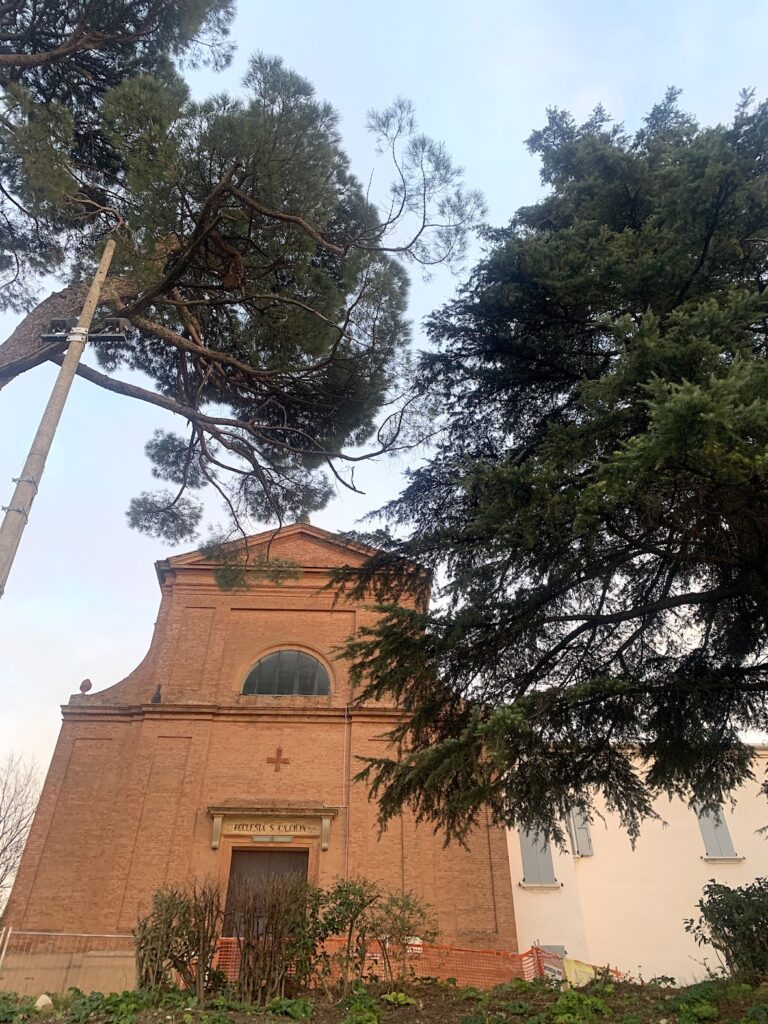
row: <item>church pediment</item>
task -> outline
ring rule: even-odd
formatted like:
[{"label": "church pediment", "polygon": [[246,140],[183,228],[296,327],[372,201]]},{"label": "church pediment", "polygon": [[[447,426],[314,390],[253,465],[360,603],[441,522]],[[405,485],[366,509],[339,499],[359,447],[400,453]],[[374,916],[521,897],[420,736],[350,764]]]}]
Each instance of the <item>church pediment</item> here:
[{"label": "church pediment", "polygon": [[[284,559],[307,569],[333,569],[345,565],[359,565],[375,553],[374,549],[352,542],[339,535],[305,523],[298,523],[275,530],[270,530],[251,536],[245,541],[238,539],[223,547],[229,556],[236,557],[247,548],[248,562],[256,565],[266,557],[277,560]],[[156,569],[161,582],[169,572],[189,570],[204,570],[213,571],[220,563],[208,557],[199,549],[156,562]]]},{"label": "church pediment", "polygon": [[[247,539],[248,561],[254,571],[233,590],[220,586],[215,573],[220,563],[195,550],[155,563],[163,594],[150,649],[140,665],[126,678],[102,691],[72,697],[78,709],[103,707],[188,706],[264,712],[267,707],[288,708],[299,714],[311,705],[317,710],[346,705],[350,698],[350,682],[337,653],[360,626],[373,620],[367,599],[329,586],[335,569],[360,566],[377,551],[303,522],[274,531],[266,531]],[[241,555],[246,542],[238,541],[228,545],[230,557]],[[256,665],[264,665],[265,680],[250,682]]]}]

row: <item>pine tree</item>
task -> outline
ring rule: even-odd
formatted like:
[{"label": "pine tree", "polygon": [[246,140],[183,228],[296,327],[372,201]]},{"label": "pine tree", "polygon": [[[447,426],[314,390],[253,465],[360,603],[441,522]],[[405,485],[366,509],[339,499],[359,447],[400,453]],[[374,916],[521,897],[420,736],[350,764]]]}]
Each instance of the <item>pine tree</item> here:
[{"label": "pine tree", "polygon": [[[7,212],[5,302],[30,304],[30,289],[41,272],[55,270],[70,283],[37,305],[0,349],[0,386],[46,359],[61,359],[61,346],[40,346],[39,337],[50,319],[75,313],[105,236],[119,240],[102,312],[127,318],[133,327],[125,342],[98,346],[99,369],[81,365],[79,374],[96,385],[178,414],[189,424],[186,435],[159,430],[146,448],[158,477],[173,488],[135,498],[128,513],[131,525],[174,541],[195,535],[202,507],[192,492],[205,485],[218,489],[232,523],[247,518],[281,522],[325,505],[330,493],[329,475],[350,482],[339,466],[347,448],[374,439],[371,452],[387,450],[405,438],[402,404],[377,426],[375,415],[401,391],[409,341],[406,263],[451,262],[459,257],[482,211],[480,196],[462,189],[461,174],[442,147],[418,132],[410,105],[403,100],[370,117],[370,129],[396,162],[397,176],[384,214],[367,198],[342,149],[335,110],[317,99],[310,84],[274,58],[252,57],[241,97],[221,95],[196,103],[164,52],[184,52],[205,33],[226,29],[229,3],[199,0],[185,4],[118,4],[123,17],[155,18],[154,28],[130,51],[128,24],[90,29],[84,37],[123,35],[113,49],[86,50],[70,62],[18,63],[5,85],[0,172]],[[59,53],[82,30],[72,19],[30,31],[29,50]],[[140,371],[149,379],[145,387],[114,376],[124,369]],[[112,4],[87,4],[89,15],[114,9]]]},{"label": "pine tree", "polygon": [[[430,331],[437,350],[420,357],[419,384],[442,412],[435,451],[397,500],[382,511],[388,528],[366,538],[385,550],[352,582],[361,590],[375,585],[387,617],[350,644],[361,699],[395,698],[405,716],[395,732],[402,756],[372,761],[365,770],[386,821],[408,803],[452,837],[462,837],[487,805],[496,821],[562,837],[562,822],[573,806],[588,810],[600,793],[634,838],[660,792],[713,806],[751,773],[744,731],[768,729],[768,491],[768,162],[768,105],[743,95],[732,124],[703,128],[680,110],[672,90],[634,135],[614,124],[600,107],[584,125],[555,109],[528,145],[541,159],[546,195],[489,236],[489,251],[460,296],[432,317]],[[423,587],[426,570],[439,582],[433,607],[410,610],[397,602],[404,590]]]},{"label": "pine tree", "polygon": [[[105,94],[128,79],[149,75],[167,84],[178,82],[178,64],[205,63],[222,68],[232,55],[226,36],[234,13],[233,0],[76,0],[39,3],[28,0],[9,0],[0,7],[0,302],[3,308],[23,309],[32,299],[36,275],[58,272],[66,261],[66,245],[71,232],[80,233],[101,205],[109,205],[109,195],[123,171],[119,148],[112,145],[102,129],[101,112]],[[88,202],[74,205],[63,200],[75,193]]]}]

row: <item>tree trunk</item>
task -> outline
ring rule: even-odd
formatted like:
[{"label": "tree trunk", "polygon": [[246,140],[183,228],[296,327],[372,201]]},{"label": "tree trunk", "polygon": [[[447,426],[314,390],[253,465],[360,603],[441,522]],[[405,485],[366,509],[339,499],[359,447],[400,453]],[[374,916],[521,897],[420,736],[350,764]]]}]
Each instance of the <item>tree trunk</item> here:
[{"label": "tree trunk", "polygon": [[47,360],[49,356],[62,350],[66,345],[66,335],[60,344],[42,345],[41,334],[47,333],[49,321],[53,319],[77,316],[89,284],[85,282],[70,285],[60,291],[53,293],[34,308],[0,346],[0,389],[14,377]]},{"label": "tree trunk", "polygon": [[[66,334],[60,343],[46,344],[41,343],[41,335],[47,333],[50,320],[78,316],[89,285],[88,281],[74,283],[50,295],[35,307],[0,346],[0,389],[22,373],[48,360],[53,356],[63,353],[66,347]],[[127,278],[109,278],[103,290],[102,301],[108,301],[115,306],[121,306],[124,297],[136,293],[136,287]]]}]

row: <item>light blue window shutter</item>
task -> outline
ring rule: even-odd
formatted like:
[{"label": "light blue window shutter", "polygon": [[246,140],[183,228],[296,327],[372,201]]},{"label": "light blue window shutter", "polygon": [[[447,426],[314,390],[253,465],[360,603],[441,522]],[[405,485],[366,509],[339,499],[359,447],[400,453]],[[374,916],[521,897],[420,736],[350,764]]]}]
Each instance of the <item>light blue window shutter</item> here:
[{"label": "light blue window shutter", "polygon": [[556,884],[551,848],[549,842],[538,833],[519,830],[523,868],[523,882],[528,885],[551,885]]},{"label": "light blue window shutter", "polygon": [[579,808],[574,808],[571,812],[570,816],[571,832],[575,854],[582,857],[592,856],[594,851],[592,843],[589,823],[584,813]]},{"label": "light blue window shutter", "polygon": [[706,811],[699,808],[695,808],[700,829],[704,843],[706,855],[710,857],[737,857],[728,828],[721,810],[714,811]]}]

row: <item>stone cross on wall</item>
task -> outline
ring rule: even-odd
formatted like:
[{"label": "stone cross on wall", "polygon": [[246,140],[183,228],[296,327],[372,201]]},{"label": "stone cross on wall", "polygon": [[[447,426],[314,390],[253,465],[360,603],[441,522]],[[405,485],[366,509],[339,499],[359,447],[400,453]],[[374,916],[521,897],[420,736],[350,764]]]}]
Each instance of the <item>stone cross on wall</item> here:
[{"label": "stone cross on wall", "polygon": [[275,757],[267,757],[266,759],[267,763],[274,764],[274,771],[279,772],[282,765],[286,765],[290,764],[290,760],[282,757],[283,751],[282,746],[277,746]]}]

